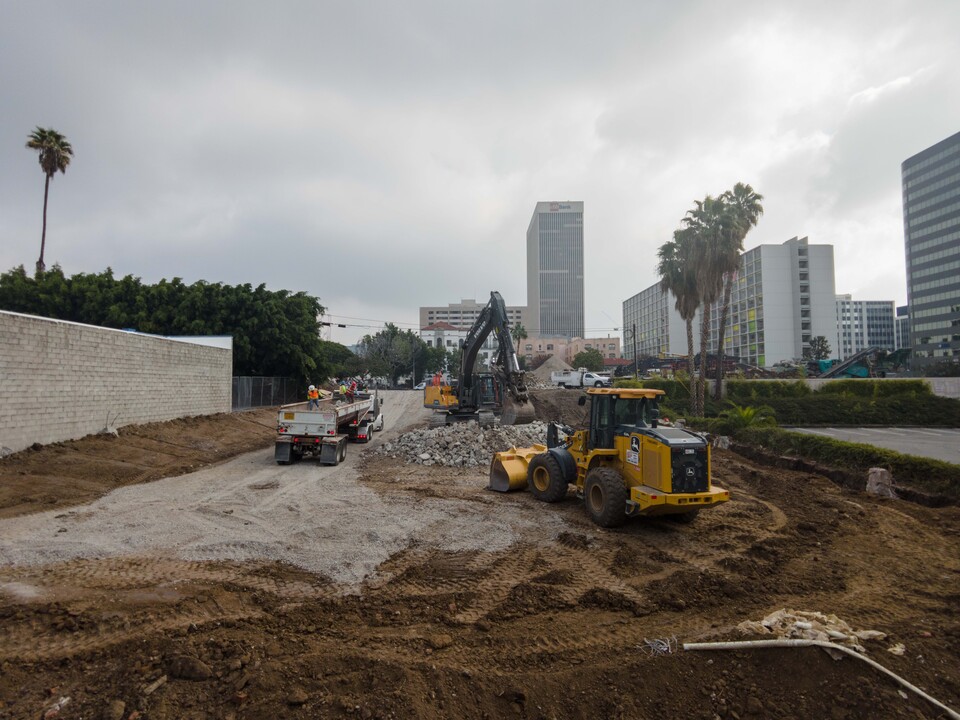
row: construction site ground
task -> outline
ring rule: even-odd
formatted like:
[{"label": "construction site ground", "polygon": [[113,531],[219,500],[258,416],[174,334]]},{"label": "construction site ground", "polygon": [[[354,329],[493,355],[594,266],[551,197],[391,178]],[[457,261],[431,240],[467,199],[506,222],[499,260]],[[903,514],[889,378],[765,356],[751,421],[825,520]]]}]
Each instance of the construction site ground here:
[{"label": "construction site ground", "polygon": [[[273,462],[274,409],[120,429],[119,437],[97,436],[27,450],[0,460],[0,718],[222,719],[336,718],[940,718],[948,715],[858,659],[836,660],[818,648],[683,652],[682,642],[748,639],[736,627],[782,609],[833,614],[855,629],[881,631],[886,637],[862,641],[868,656],[954,709],[960,708],[960,508],[930,508],[843,490],[824,477],[756,465],[724,450],[714,452],[713,480],[731,491],[732,500],[685,525],[665,519],[635,519],[612,532],[592,525],[574,495],[555,505],[540,504],[527,492],[504,495],[485,490],[488,469],[415,464],[376,451],[407,430],[429,424],[419,393],[396,391],[385,397],[386,429],[367,445],[349,445],[345,463],[327,468],[309,460],[282,467]],[[578,391],[542,390],[535,397],[539,418],[576,422]]]}]

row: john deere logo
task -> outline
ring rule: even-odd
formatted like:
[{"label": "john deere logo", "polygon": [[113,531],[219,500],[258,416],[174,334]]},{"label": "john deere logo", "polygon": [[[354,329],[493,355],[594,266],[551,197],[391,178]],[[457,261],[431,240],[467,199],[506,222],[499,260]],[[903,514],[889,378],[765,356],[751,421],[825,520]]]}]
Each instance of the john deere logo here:
[{"label": "john deere logo", "polygon": [[639,453],[640,443],[640,439],[636,436],[631,436],[631,451]]}]

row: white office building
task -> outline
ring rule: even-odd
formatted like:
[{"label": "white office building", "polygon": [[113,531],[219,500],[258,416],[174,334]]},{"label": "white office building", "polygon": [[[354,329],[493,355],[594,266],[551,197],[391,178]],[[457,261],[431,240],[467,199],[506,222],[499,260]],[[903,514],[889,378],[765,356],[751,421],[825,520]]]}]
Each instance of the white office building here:
[{"label": "white office building", "polygon": [[891,352],[896,350],[895,301],[861,301],[853,300],[850,294],[837,295],[836,304],[836,315],[837,329],[835,339],[831,340],[832,357],[844,360],[870,347],[876,347]]},{"label": "white office building", "polygon": [[[733,289],[726,328],[724,355],[738,357],[745,364],[768,367],[780,361],[801,359],[814,336],[823,336],[832,342],[837,336],[835,279],[833,249],[832,245],[811,245],[806,237],[791,239],[779,245],[761,245],[743,253]],[[624,336],[624,357],[633,359],[634,345],[631,335],[634,324],[637,332],[636,355],[685,355],[687,351],[686,327],[675,307],[673,296],[663,293],[656,284],[632,297],[623,303]],[[717,351],[720,306],[718,302],[712,309],[708,353]],[[700,312],[694,319],[694,351],[700,352]]]}]

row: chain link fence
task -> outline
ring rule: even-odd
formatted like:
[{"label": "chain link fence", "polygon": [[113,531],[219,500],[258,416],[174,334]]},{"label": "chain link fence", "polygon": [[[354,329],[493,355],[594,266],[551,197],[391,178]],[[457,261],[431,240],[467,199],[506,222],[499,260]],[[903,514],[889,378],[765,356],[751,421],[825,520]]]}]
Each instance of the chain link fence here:
[{"label": "chain link fence", "polygon": [[242,410],[254,407],[277,406],[306,399],[306,388],[301,386],[294,378],[278,377],[241,377],[232,377],[232,411]]}]

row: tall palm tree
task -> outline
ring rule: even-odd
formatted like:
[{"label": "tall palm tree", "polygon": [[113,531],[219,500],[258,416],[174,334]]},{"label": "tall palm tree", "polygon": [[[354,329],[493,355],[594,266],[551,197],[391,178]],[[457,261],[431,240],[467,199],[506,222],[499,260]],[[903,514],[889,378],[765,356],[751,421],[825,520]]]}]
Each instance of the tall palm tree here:
[{"label": "tall palm tree", "polygon": [[718,332],[718,357],[714,398],[719,401],[722,391],[724,346],[726,325],[735,273],[739,268],[744,239],[752,227],[756,226],[763,211],[761,203],[763,196],[755,192],[750,185],[738,182],[734,187],[721,195],[721,199],[732,216],[730,231],[723,237],[719,263],[724,269],[724,280],[723,297]]},{"label": "tall palm tree", "polygon": [[661,279],[660,286],[663,291],[674,295],[676,309],[686,324],[688,373],[692,383],[694,376],[694,355],[693,322],[699,303],[698,289],[696,275],[694,238],[684,230],[676,230],[672,240],[661,246],[658,251],[659,261],[657,271]]},{"label": "tall palm tree", "polygon": [[519,346],[521,340],[528,338],[528,333],[523,325],[519,323],[515,323],[510,330],[510,334],[514,342],[515,346]]},{"label": "tall palm tree", "polygon": [[40,255],[36,267],[37,275],[45,271],[44,255],[45,249],[45,238],[47,222],[47,210],[49,187],[50,181],[57,171],[64,173],[73,155],[73,148],[65,136],[50,128],[42,128],[38,126],[30,135],[26,144],[27,148],[37,150],[39,154],[39,163],[45,174],[45,184],[42,234]]},{"label": "tall palm tree", "polygon": [[724,266],[722,262],[725,235],[731,232],[732,215],[722,200],[708,195],[701,201],[695,201],[695,208],[687,213],[682,221],[683,229],[692,239],[698,292],[702,310],[701,314],[700,371],[695,383],[694,412],[702,415],[705,410],[705,390],[710,323],[712,306],[719,298],[723,287]]}]

